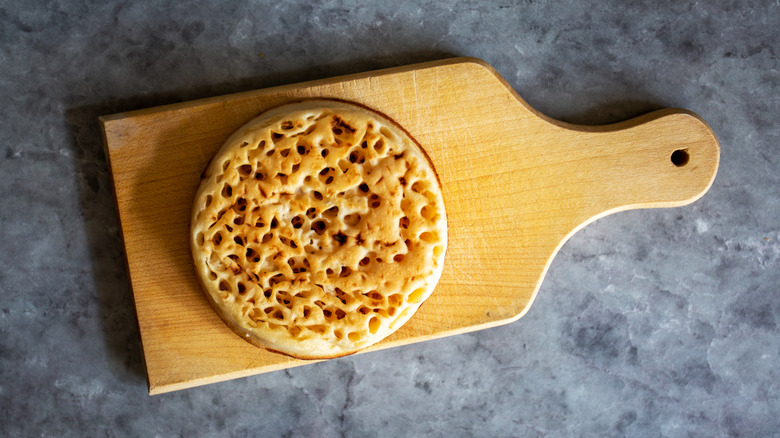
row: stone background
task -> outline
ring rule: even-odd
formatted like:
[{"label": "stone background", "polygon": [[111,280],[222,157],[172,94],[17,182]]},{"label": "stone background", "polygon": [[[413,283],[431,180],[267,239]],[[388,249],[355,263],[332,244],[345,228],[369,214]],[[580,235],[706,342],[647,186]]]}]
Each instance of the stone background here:
[{"label": "stone background", "polygon": [[[0,0],[0,413],[0,436],[500,436],[778,436],[780,425],[780,234],[779,96],[780,5],[775,1],[708,2],[534,1],[365,2],[338,0],[269,2],[61,1],[39,2]],[[474,56],[488,61],[534,107],[552,117],[573,123],[600,124],[618,121],[662,107],[681,107],[697,112],[712,126],[722,145],[721,168],[710,193],[690,206],[665,210],[641,210],[616,214],[593,223],[574,236],[556,257],[531,311],[518,322],[499,328],[152,397],[148,396],[132,301],[97,116],[115,112],[454,56]]]}]

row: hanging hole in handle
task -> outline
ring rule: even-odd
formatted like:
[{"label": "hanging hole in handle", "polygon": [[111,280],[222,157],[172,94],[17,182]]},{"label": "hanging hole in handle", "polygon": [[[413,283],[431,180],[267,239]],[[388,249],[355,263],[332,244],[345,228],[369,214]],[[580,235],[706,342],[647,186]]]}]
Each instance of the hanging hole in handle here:
[{"label": "hanging hole in handle", "polygon": [[690,157],[687,149],[679,149],[674,151],[671,155],[671,160],[674,165],[679,167],[685,166],[688,162]]}]

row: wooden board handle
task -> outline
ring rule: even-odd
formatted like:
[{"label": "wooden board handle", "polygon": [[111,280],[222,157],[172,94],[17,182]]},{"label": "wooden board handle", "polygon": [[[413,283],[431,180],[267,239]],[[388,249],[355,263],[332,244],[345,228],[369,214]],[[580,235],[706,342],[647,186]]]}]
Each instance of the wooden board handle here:
[{"label": "wooden board handle", "polygon": [[592,127],[572,125],[549,120],[560,129],[549,140],[566,144],[563,148],[550,146],[549,150],[556,150],[555,173],[548,176],[559,180],[565,196],[570,198],[571,202],[556,201],[572,208],[574,231],[594,220],[614,212],[637,208],[675,207],[690,203],[701,197],[712,185],[719,163],[719,144],[710,127],[694,113],[678,109],[664,109],[616,124]]}]

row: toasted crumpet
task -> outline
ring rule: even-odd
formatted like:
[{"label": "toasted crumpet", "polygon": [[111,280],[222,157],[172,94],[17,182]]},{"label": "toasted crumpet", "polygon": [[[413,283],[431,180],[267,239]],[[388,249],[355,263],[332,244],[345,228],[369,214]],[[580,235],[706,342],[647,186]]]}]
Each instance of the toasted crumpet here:
[{"label": "toasted crumpet", "polygon": [[198,279],[214,309],[233,330],[253,344],[300,358],[329,358],[353,353],[385,338],[407,322],[433,291],[442,273],[447,243],[447,224],[441,188],[428,158],[410,136],[386,117],[359,106],[338,101],[318,100],[285,105],[261,114],[230,137],[209,164],[195,198],[191,226],[191,247]]}]

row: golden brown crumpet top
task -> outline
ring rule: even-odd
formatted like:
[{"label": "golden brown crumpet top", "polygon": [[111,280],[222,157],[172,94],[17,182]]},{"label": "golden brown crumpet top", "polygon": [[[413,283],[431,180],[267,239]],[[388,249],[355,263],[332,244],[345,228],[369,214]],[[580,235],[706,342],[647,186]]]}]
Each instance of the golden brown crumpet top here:
[{"label": "golden brown crumpet top", "polygon": [[191,246],[198,278],[213,307],[231,328],[251,343],[301,358],[326,358],[349,354],[376,343],[404,325],[433,290],[442,272],[447,242],[447,224],[441,189],[434,171],[426,156],[406,133],[387,118],[359,106],[336,101],[318,100],[281,106],[264,113],[238,130],[212,159],[196,195],[191,226]]}]

